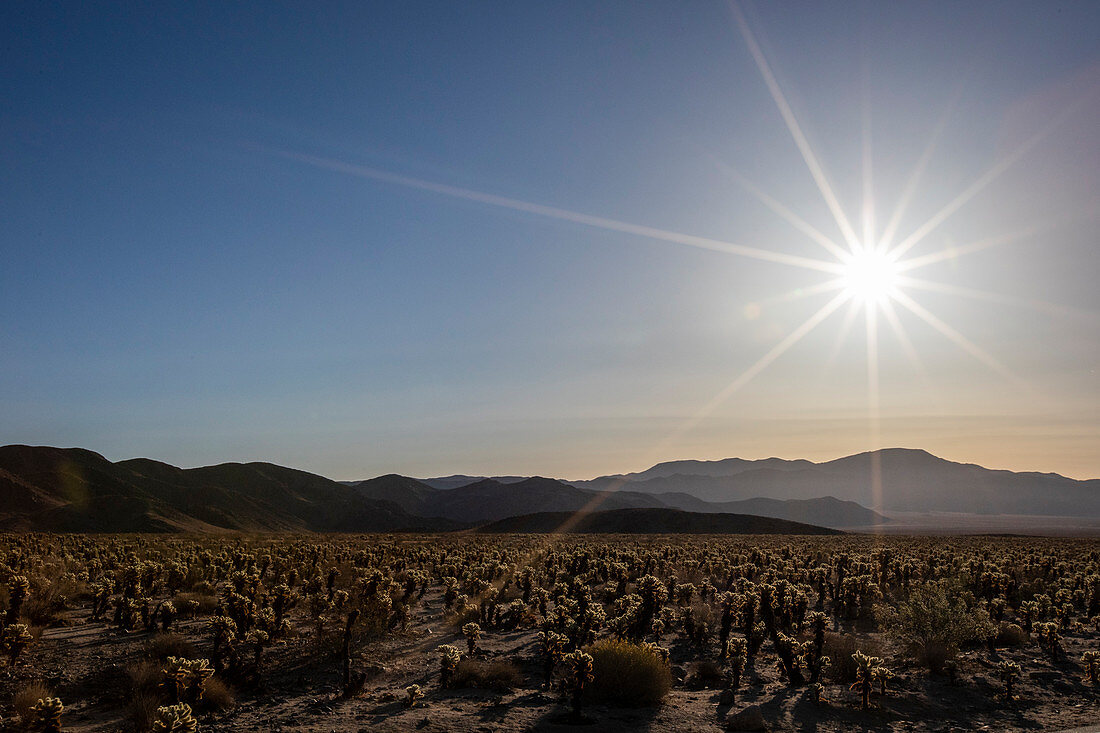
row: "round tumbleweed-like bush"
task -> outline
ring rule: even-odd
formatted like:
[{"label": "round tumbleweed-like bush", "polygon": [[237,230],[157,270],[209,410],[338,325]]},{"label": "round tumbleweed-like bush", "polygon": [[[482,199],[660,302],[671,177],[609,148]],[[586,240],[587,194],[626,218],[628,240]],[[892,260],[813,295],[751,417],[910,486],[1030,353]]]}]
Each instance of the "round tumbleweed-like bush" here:
[{"label": "round tumbleweed-like bush", "polygon": [[593,679],[586,687],[585,694],[595,700],[607,701],[630,706],[646,706],[660,704],[671,688],[672,680],[669,665],[653,647],[640,645],[621,640],[605,639],[592,644],[586,650],[593,658]]}]

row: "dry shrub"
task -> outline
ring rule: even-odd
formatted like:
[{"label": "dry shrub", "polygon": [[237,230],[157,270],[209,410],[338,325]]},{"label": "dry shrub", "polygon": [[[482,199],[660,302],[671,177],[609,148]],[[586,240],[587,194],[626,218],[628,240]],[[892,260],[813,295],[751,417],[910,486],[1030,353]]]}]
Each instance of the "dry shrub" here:
[{"label": "dry shrub", "polygon": [[468,657],[460,661],[456,667],[452,679],[451,686],[457,688],[467,688],[490,689],[500,691],[506,691],[519,686],[522,681],[521,673],[511,662],[496,660],[482,660]]},{"label": "dry shrub", "polygon": [[31,709],[39,699],[51,697],[52,693],[43,682],[32,682],[22,686],[13,696],[13,707],[23,725],[28,725],[32,717]]},{"label": "dry shrub", "polygon": [[1026,632],[1018,625],[1013,623],[1002,623],[999,628],[996,643],[999,646],[1015,647],[1020,646],[1026,643],[1028,639]]},{"label": "dry shrub", "polygon": [[647,647],[620,640],[607,639],[596,642],[585,650],[593,656],[593,679],[585,691],[594,699],[611,701],[630,706],[658,705],[671,689],[672,679],[668,663]]},{"label": "dry shrub", "polygon": [[32,593],[24,602],[21,608],[21,616],[28,625],[42,627],[58,626],[65,621],[64,614],[67,605],[64,597],[47,591],[44,595]]},{"label": "dry shrub", "polygon": [[138,692],[134,694],[128,707],[129,718],[134,724],[137,731],[150,731],[156,716],[157,709],[166,704],[163,698],[157,691]]},{"label": "dry shrub", "polygon": [[717,689],[725,687],[726,675],[719,664],[711,660],[703,660],[693,664],[688,673],[686,683],[689,687],[700,689],[707,688]]},{"label": "dry shrub", "polygon": [[211,677],[205,683],[203,696],[200,705],[201,709],[205,710],[222,711],[231,708],[235,703],[235,695],[231,687],[218,677]]},{"label": "dry shrub", "polygon": [[198,655],[193,644],[182,636],[174,633],[157,633],[146,645],[145,650],[147,655],[151,658],[163,661],[172,656],[190,659],[198,657]]},{"label": "dry shrub", "polygon": [[881,644],[868,638],[860,638],[828,632],[825,639],[824,654],[829,657],[831,663],[828,669],[828,674],[835,683],[855,682],[857,665],[851,656],[857,651],[861,651],[870,656],[881,656]]},{"label": "dry shrub", "polygon": [[131,682],[131,688],[135,696],[142,693],[155,692],[163,679],[163,665],[157,662],[149,661],[143,661],[126,667],[126,672]]},{"label": "dry shrub", "polygon": [[176,594],[172,601],[181,614],[185,614],[188,601],[193,600],[199,603],[198,612],[199,615],[210,615],[217,609],[219,601],[217,597],[212,593],[190,592]]}]

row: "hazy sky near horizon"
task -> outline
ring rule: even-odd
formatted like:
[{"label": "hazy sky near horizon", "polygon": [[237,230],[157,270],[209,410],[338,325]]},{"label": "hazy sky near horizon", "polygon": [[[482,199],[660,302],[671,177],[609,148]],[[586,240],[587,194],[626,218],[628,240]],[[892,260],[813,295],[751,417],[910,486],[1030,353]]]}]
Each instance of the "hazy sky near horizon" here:
[{"label": "hazy sky near horizon", "polygon": [[[1001,468],[1100,478],[1100,200],[1100,2],[765,3],[576,2],[133,3],[13,2],[0,5],[0,442],[87,447],[115,460],[143,455],[186,466],[261,459],[350,480],[394,471],[409,475],[522,473],[574,478],[637,470],[668,458],[779,457],[824,460],[881,446],[921,447],[943,457]],[[889,314],[876,304],[877,370],[869,369],[866,316],[820,290],[835,274],[760,258],[759,251],[836,264],[823,238],[847,251],[844,218],[860,243],[880,243],[903,199],[892,244],[912,242],[903,258],[925,258]]]}]

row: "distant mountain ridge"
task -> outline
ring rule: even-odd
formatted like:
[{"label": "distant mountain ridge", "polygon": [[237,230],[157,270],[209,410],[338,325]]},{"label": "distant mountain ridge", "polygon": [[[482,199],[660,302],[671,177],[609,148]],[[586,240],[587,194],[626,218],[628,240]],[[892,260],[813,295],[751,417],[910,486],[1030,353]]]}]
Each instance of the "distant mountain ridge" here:
[{"label": "distant mountain ridge", "polygon": [[749,514],[838,528],[884,524],[890,522],[887,518],[856,504],[827,497],[796,501],[783,501],[764,499],[718,503],[706,502],[688,494],[665,493],[655,494],[623,490],[596,491],[577,487],[554,479],[534,477],[510,483],[502,483],[494,479],[483,479],[458,488],[434,489],[415,479],[392,474],[356,483],[351,486],[370,499],[387,498],[412,514],[445,518],[468,523],[492,521],[518,515],[540,512],[567,512],[648,508],[676,509],[702,513],[730,513]]},{"label": "distant mountain ridge", "polygon": [[[642,473],[569,482],[575,486],[602,490],[614,484],[625,490],[659,495],[671,492],[685,493],[713,503],[762,497],[784,500],[830,496],[888,512],[927,512],[996,513],[1032,515],[1100,516],[1100,479],[1079,481],[1051,473],[1018,473],[947,461],[922,450],[895,448],[859,454],[821,463],[767,459],[763,461],[703,462],[683,461],[658,465]],[[872,481],[872,462],[877,460],[881,474],[881,493],[877,492]],[[720,467],[729,467],[729,473],[717,473]]]}]

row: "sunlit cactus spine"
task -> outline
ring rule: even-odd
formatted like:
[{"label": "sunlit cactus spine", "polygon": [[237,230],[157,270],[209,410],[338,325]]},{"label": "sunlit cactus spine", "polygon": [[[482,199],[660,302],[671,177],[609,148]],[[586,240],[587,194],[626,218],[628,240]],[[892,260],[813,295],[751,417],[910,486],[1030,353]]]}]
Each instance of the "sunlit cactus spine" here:
[{"label": "sunlit cactus spine", "polygon": [[416,705],[417,701],[422,698],[424,694],[421,688],[418,684],[414,684],[405,688],[406,693],[406,697],[404,701],[404,705],[411,708]]},{"label": "sunlit cactus spine", "polygon": [[874,683],[874,669],[881,664],[882,658],[866,655],[861,651],[857,651],[851,656],[856,663],[856,681],[850,688],[858,691],[861,696],[861,708],[865,710],[869,707],[871,694]]},{"label": "sunlit cactus spine", "polygon": [[461,654],[458,648],[452,645],[441,645],[438,649],[440,656],[440,683],[441,687],[446,688],[450,686],[454,673],[461,658]]},{"label": "sunlit cactus spine", "polygon": [[153,733],[195,733],[198,729],[197,721],[193,716],[191,707],[183,702],[172,706],[159,707],[156,712],[152,728]]},{"label": "sunlit cactus spine", "polygon": [[64,707],[60,698],[48,697],[37,701],[31,709],[32,717],[32,730],[42,733],[58,733],[62,730],[61,723],[61,717],[64,711]]},{"label": "sunlit cactus spine", "polygon": [[13,623],[6,626],[0,636],[0,647],[8,658],[10,667],[14,667],[25,648],[34,640],[25,624],[19,623]]},{"label": "sunlit cactus spine", "polygon": [[552,681],[553,671],[558,662],[562,660],[567,640],[565,636],[552,631],[542,631],[537,635],[543,660],[545,684],[549,688]]},{"label": "sunlit cactus spine", "polygon": [[1100,683],[1100,653],[1091,650],[1083,653],[1082,657],[1082,661],[1085,667],[1085,679],[1094,684]]},{"label": "sunlit cactus spine", "polygon": [[8,585],[9,603],[5,618],[5,624],[8,625],[18,623],[21,613],[22,606],[29,594],[30,590],[30,584],[27,576],[15,575],[10,578]]},{"label": "sunlit cactus spine", "polygon": [[476,652],[478,643],[482,632],[480,625],[475,622],[470,622],[462,626],[462,632],[466,639],[468,648],[468,653],[473,656]]},{"label": "sunlit cactus spine", "polygon": [[1001,662],[998,666],[998,673],[1004,686],[1004,694],[1006,700],[1011,701],[1016,699],[1013,693],[1013,688],[1016,682],[1020,679],[1022,672],[1020,665],[1013,661],[1006,661]]},{"label": "sunlit cactus spine", "polygon": [[740,687],[741,679],[747,663],[747,643],[744,639],[738,638],[734,638],[727,641],[725,653],[730,665],[730,689],[735,691]]},{"label": "sunlit cactus spine", "polygon": [[594,660],[592,656],[580,650],[576,650],[564,657],[563,661],[571,667],[573,688],[572,699],[573,708],[572,712],[575,719],[582,718],[582,701],[584,689],[587,683],[593,679],[593,668]]}]

